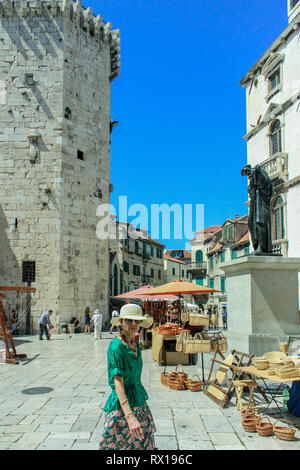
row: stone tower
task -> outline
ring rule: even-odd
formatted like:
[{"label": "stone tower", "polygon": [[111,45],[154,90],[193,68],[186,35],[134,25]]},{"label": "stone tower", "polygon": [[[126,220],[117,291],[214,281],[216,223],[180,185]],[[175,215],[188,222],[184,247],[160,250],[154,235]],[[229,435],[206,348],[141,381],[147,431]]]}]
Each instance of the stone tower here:
[{"label": "stone tower", "polygon": [[91,8],[83,9],[81,1],[65,0],[1,0],[0,5],[0,284],[30,285],[37,289],[27,326],[30,319],[31,330],[36,331],[39,314],[51,307],[57,315],[56,322],[69,321],[74,315],[81,319],[86,306],[100,309],[105,316],[108,312],[108,279],[109,267],[108,242],[96,238],[96,209],[102,203],[108,203],[110,199],[110,187],[111,82],[119,75],[119,30],[111,30],[111,23],[105,23],[100,15],[94,17]]}]

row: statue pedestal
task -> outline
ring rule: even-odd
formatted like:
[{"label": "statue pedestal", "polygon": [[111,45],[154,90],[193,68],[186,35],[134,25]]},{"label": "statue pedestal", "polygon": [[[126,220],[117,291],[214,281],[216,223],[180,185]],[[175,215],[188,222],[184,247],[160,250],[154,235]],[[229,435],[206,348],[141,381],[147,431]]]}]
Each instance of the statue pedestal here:
[{"label": "statue pedestal", "polygon": [[249,255],[222,265],[222,269],[228,278],[226,282],[228,319],[228,332],[230,348],[236,349],[240,351],[252,353],[259,356],[270,350],[279,350],[278,337],[300,335],[299,322],[299,300],[298,273],[300,269],[300,258],[291,258]]}]

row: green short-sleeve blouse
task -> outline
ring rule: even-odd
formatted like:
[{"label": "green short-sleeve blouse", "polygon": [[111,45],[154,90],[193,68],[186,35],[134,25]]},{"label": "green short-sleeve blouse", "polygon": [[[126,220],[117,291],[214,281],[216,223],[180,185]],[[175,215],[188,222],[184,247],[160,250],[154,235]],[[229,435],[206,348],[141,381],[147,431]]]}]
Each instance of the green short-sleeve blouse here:
[{"label": "green short-sleeve blouse", "polygon": [[113,377],[118,376],[123,378],[125,391],[129,404],[131,408],[143,406],[148,397],[148,396],[141,382],[142,364],[142,356],[140,344],[136,341],[138,351],[138,355],[135,354],[128,345],[124,344],[121,340],[116,337],[111,342],[107,352],[108,368],[108,378],[112,391],[105,405],[104,410],[107,413],[121,409],[118,397],[115,388]]}]

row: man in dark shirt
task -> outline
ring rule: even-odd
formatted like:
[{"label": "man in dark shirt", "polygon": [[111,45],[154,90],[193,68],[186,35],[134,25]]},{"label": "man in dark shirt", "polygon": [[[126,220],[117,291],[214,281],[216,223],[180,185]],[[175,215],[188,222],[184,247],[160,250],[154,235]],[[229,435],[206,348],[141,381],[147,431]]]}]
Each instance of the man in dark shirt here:
[{"label": "man in dark shirt", "polygon": [[43,340],[43,334],[45,334],[47,340],[49,340],[50,339],[48,331],[48,325],[53,328],[50,317],[54,311],[50,310],[48,312],[44,312],[41,316],[39,320],[40,331],[39,338],[41,340]]}]

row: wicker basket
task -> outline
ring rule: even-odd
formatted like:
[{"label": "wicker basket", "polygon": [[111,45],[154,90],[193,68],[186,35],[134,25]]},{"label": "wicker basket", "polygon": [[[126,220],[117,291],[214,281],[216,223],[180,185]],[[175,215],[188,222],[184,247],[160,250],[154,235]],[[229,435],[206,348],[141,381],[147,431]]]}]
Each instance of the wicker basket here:
[{"label": "wicker basket", "polygon": [[246,409],[242,414],[242,425],[245,431],[254,433],[257,432],[256,426],[257,426],[261,417],[257,411],[258,410],[252,409]]},{"label": "wicker basket", "polygon": [[166,372],[166,367],[165,367],[163,372],[161,374],[161,383],[163,386],[167,386],[168,388],[169,384],[170,373]]},{"label": "wicker basket", "polygon": [[[295,437],[296,428],[292,422],[288,420],[281,419],[276,421],[273,426],[275,437],[280,440],[291,441],[293,441]],[[283,422],[287,423],[288,426],[281,426],[275,425],[279,422]]]},{"label": "wicker basket", "polygon": [[[182,380],[187,380],[188,378],[188,374],[184,372],[183,366],[181,364],[177,364],[174,371]],[[180,366],[181,370],[182,371],[177,370]]]},{"label": "wicker basket", "polygon": [[[193,375],[191,379],[187,382],[188,386],[187,387],[190,391],[194,392],[199,391],[201,391],[202,387],[202,381],[201,381],[199,376],[197,375]],[[193,380],[193,377],[197,377],[199,379],[197,380]]]},{"label": "wicker basket", "polygon": [[177,375],[169,378],[169,388],[172,390],[184,390],[184,384],[183,377],[181,377],[178,373]]},{"label": "wicker basket", "polygon": [[[273,433],[273,426],[270,420],[267,416],[260,418],[257,425],[256,426],[257,433],[261,436],[271,436]],[[266,418],[269,421],[267,422],[263,422]]]},{"label": "wicker basket", "polygon": [[246,407],[241,410],[242,419],[248,417],[250,417],[257,414],[257,410],[254,408],[250,408]]}]

